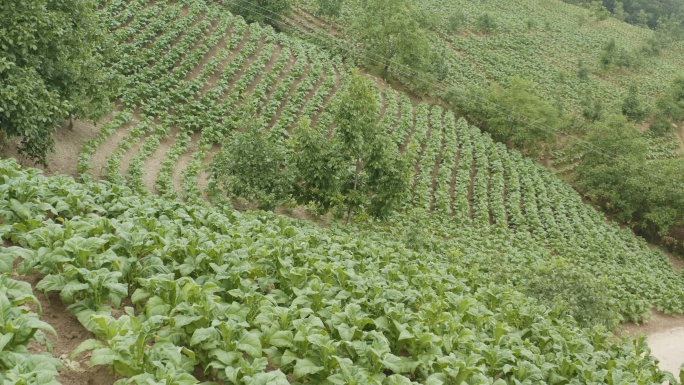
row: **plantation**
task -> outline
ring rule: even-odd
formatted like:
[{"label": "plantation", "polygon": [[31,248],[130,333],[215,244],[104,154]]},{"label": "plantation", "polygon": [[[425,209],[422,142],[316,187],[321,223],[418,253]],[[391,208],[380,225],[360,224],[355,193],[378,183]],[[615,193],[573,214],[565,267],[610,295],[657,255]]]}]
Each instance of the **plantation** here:
[{"label": "plantation", "polygon": [[[414,252],[377,234],[339,229],[327,230],[268,214],[222,213],[159,198],[144,198],[123,187],[107,184],[78,184],[65,177],[44,178],[35,170],[21,170],[13,161],[0,162],[2,214],[6,221],[0,226],[0,235],[12,245],[2,251],[4,325],[2,363],[4,380],[51,383],[44,379],[60,365],[43,355],[27,352],[26,346],[38,329],[50,329],[20,304],[32,298],[27,288],[8,277],[14,264],[21,275],[36,270],[44,277],[35,289],[57,292],[84,326],[98,337],[84,342],[72,355],[90,351],[90,364],[108,366],[124,377],[122,383],[194,384],[200,381],[192,374],[198,364],[207,377],[237,384],[346,383],[370,384],[551,382],[659,383],[667,377],[657,369],[642,339],[618,340],[600,329],[581,329],[559,309],[551,310],[539,307],[506,284],[478,282],[469,271],[442,254]],[[116,318],[113,312],[130,296],[129,305]]]},{"label": "plantation", "polygon": [[[99,136],[86,145],[80,157],[79,170],[83,172],[90,170],[114,183],[125,183],[140,194],[154,193],[169,197],[179,196],[194,204],[210,192],[211,176],[203,170],[222,137],[242,128],[234,126],[246,114],[258,110],[260,127],[279,143],[285,144],[298,121],[308,117],[317,130],[332,130],[336,104],[350,74],[340,62],[306,43],[252,24],[248,26],[238,17],[218,17],[227,13],[216,8],[195,4],[185,13],[181,4],[162,8],[162,3],[146,4],[141,2],[142,12],[163,16],[162,9],[179,20],[178,25],[164,19],[165,24],[177,25],[149,42],[143,43],[162,22],[151,18],[147,27],[137,25],[137,16],[115,34],[124,37],[121,50],[127,52],[116,65],[130,73],[121,99],[124,109],[103,126]],[[649,315],[652,305],[661,311],[680,313],[684,310],[684,289],[664,254],[650,249],[629,232],[607,222],[604,216],[583,204],[578,194],[548,171],[499,144],[442,107],[413,102],[405,95],[379,84],[377,94],[379,106],[379,124],[402,152],[412,170],[410,194],[403,206],[431,214],[447,227],[442,231],[448,238],[461,232],[465,225],[493,233],[530,234],[536,250],[547,249],[607,282],[605,289],[623,320],[638,321]],[[178,44],[188,41],[196,46],[180,63],[174,56],[163,56],[149,67],[141,53],[146,44],[170,55],[188,50],[182,46],[163,46],[174,41]],[[544,257],[522,264],[517,258],[504,266],[512,272],[507,280],[521,282],[527,268],[552,258],[542,250]],[[99,150],[98,144],[113,140],[118,144],[112,155],[107,158],[100,174],[97,166],[92,166],[91,156]],[[116,4],[108,3],[104,10],[112,13],[112,26],[129,19],[127,12],[119,16]],[[149,162],[150,154],[166,149],[163,160],[156,165]],[[199,33],[207,28],[216,41],[202,42],[209,33]],[[312,76],[330,67],[328,77]],[[174,140],[164,148],[159,145],[169,137]],[[128,30],[135,27],[143,30],[137,34]],[[157,175],[142,176],[157,168]],[[130,159],[128,167],[122,165],[122,159]]]},{"label": "plantation", "polygon": [[[0,379],[11,384],[55,383],[56,371],[75,359],[113,372],[125,384],[190,384],[215,381],[234,384],[353,384],[662,383],[676,378],[660,370],[643,337],[632,339],[613,336],[619,323],[648,321],[653,309],[669,314],[684,314],[684,276],[674,269],[667,256],[582,201],[582,196],[553,172],[500,143],[443,105],[421,101],[355,69],[350,59],[335,56],[308,40],[242,19],[218,4],[191,0],[102,0],[97,12],[115,47],[106,64],[120,81],[115,109],[78,153],[78,182],[63,176],[44,177],[38,170],[20,168],[14,161],[0,159],[0,321]],[[473,67],[454,60],[484,52],[481,43],[503,52],[523,21],[506,19],[507,34],[459,34],[447,43],[459,53],[449,53],[449,84],[480,84],[518,74],[516,66],[501,59],[501,72],[465,76],[454,71]],[[54,329],[45,320],[27,277],[38,277],[34,290],[58,297],[91,335],[66,358],[55,359],[41,347]],[[612,73],[576,87],[545,89],[549,67],[527,61],[539,74],[537,94],[548,100],[561,97],[577,108],[582,93],[601,90],[599,96],[617,102],[625,88]],[[287,211],[298,204],[352,224],[346,227],[332,219],[329,230],[266,212],[233,211],[244,202]],[[307,12],[314,3],[294,8],[299,33],[339,34],[340,23],[322,31],[322,19]],[[679,158],[673,137],[643,133],[651,159]],[[556,152],[556,172],[573,172],[580,156],[573,148]],[[520,3],[498,8],[486,1],[466,13],[488,12],[501,25],[503,9],[521,15]],[[576,9],[556,2],[533,10],[546,13],[550,24],[571,28],[557,10]],[[524,33],[530,39],[550,39],[528,44],[561,54],[551,30]],[[603,38],[590,28],[573,37],[580,42]],[[673,66],[649,71],[660,82]],[[420,6],[436,10],[444,5],[424,1]],[[565,42],[570,56],[576,45]],[[654,86],[651,96],[664,91]]]}]

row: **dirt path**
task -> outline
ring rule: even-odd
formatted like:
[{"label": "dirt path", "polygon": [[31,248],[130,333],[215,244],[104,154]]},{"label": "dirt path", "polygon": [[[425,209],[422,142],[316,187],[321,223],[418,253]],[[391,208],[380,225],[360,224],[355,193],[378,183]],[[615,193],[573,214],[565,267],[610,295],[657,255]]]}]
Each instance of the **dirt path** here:
[{"label": "dirt path", "polygon": [[[61,301],[57,292],[51,292],[47,297],[35,289],[34,294],[40,302],[42,309],[41,319],[51,325],[58,332],[56,336],[46,333],[53,346],[52,355],[64,362],[65,368],[60,369],[60,375],[55,379],[64,385],[112,385],[117,379],[106,366],[89,367],[90,354],[83,354],[72,361],[70,356],[74,349],[79,346],[82,342],[95,336],[83,327],[74,315],[70,314],[67,310],[68,306]],[[34,287],[43,277],[39,274],[33,274],[29,276],[13,276],[12,278],[28,282]],[[44,350],[37,345],[29,345],[29,349],[36,352]]]},{"label": "dirt path", "polygon": [[[51,175],[57,173],[76,177],[77,173],[76,169],[79,153],[83,144],[88,140],[94,137],[99,133],[100,125],[96,125],[92,123],[83,121],[74,121],[73,129],[68,129],[68,122],[54,132],[55,147],[55,151],[47,156],[49,167],[44,170],[46,175]],[[29,167],[35,167],[34,163],[29,159],[18,154],[18,138],[11,139],[8,147],[0,152],[1,157],[14,157],[22,166]],[[109,116],[102,120],[104,121],[108,120]]]},{"label": "dirt path", "polygon": [[667,315],[653,310],[653,319],[645,325],[640,325],[628,324],[623,327],[624,331],[623,335],[628,335],[635,336],[641,333],[646,334],[648,338],[647,342],[652,351],[652,354],[660,360],[659,368],[673,373],[677,379],[679,375],[679,368],[684,362],[684,315]]}]

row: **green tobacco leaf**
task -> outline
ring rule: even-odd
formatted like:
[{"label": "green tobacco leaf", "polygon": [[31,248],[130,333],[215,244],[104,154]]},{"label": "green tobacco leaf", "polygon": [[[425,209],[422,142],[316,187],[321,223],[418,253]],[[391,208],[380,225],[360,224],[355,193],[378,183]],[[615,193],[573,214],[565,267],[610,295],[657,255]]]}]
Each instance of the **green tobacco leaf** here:
[{"label": "green tobacco leaf", "polygon": [[[14,333],[8,333],[0,335],[0,352],[5,351],[5,348],[7,345],[12,339],[14,337]],[[11,350],[11,345],[10,348]]]},{"label": "green tobacco leaf", "polygon": [[139,288],[134,291],[134,292],[131,297],[131,302],[134,304],[141,302],[141,301],[150,297],[150,295],[145,289]]},{"label": "green tobacco leaf", "polygon": [[73,360],[77,358],[80,354],[86,351],[98,349],[103,348],[104,344],[100,341],[93,339],[88,339],[79,344],[77,348],[73,351],[70,357]]},{"label": "green tobacco leaf", "polygon": [[121,359],[121,356],[110,348],[98,348],[100,349],[93,350],[91,356],[91,360],[90,362],[91,366],[104,365],[111,366],[109,365],[114,365],[115,362]]},{"label": "green tobacco leaf", "polygon": [[291,385],[287,378],[285,374],[279,370],[263,373],[259,373],[252,377],[246,377],[244,380],[246,385]]},{"label": "green tobacco leaf", "polygon": [[238,349],[242,350],[246,352],[253,357],[261,357],[262,353],[262,348],[260,340],[259,335],[254,332],[247,332],[240,338],[237,345]]},{"label": "green tobacco leaf", "polygon": [[398,374],[394,374],[394,375],[389,376],[384,383],[384,384],[389,385],[411,385],[412,383],[409,379],[403,376]]},{"label": "green tobacco leaf", "polygon": [[388,369],[396,373],[409,373],[413,372],[419,363],[411,360],[405,357],[399,357],[388,352],[381,361],[384,366]]},{"label": "green tobacco leaf", "polygon": [[293,332],[288,330],[286,331],[278,331],[271,336],[269,343],[274,346],[282,348],[292,347]]},{"label": "green tobacco leaf", "polygon": [[297,359],[297,362],[294,368],[293,375],[298,379],[304,378],[308,375],[317,373],[323,370],[324,368],[320,366],[315,365],[313,362],[308,359]]},{"label": "green tobacco leaf", "polygon": [[195,330],[191,338],[190,343],[191,346],[195,346],[200,344],[206,341],[220,341],[220,334],[215,328],[211,327],[209,328],[202,328]]}]

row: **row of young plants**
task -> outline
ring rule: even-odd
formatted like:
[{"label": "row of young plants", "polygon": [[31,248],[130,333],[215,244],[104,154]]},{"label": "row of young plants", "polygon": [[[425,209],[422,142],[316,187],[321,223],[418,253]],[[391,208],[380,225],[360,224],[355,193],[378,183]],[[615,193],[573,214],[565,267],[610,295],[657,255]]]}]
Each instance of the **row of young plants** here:
[{"label": "row of young plants", "polygon": [[[89,351],[92,366],[108,366],[123,377],[118,384],[196,384],[198,366],[207,379],[236,384],[445,384],[566,383],[570,382],[658,384],[676,378],[659,370],[643,338],[620,339],[600,328],[581,328],[559,308],[543,308],[503,282],[485,281],[461,263],[465,254],[409,250],[399,239],[381,232],[335,228],[328,230],[265,213],[226,212],[154,197],[143,197],[124,187],[111,184],[79,184],[64,176],[43,177],[38,170],[20,168],[13,160],[0,160],[0,210],[6,219],[0,226],[0,238],[15,245],[3,249],[0,255],[22,275],[36,271],[44,275],[36,289],[59,294],[82,324],[98,338],[80,344],[72,358]],[[482,253],[493,255],[494,246],[483,246],[484,233],[456,242],[467,248],[477,244]]]},{"label": "row of young plants", "polygon": [[[34,295],[30,284],[12,278],[14,258],[4,253],[0,257],[0,380],[4,384],[23,384],[48,385],[58,384],[54,378],[59,374],[58,369],[63,368],[62,362],[51,355],[52,346],[45,333],[56,335],[54,328],[40,319],[41,311],[41,304]],[[19,215],[31,215],[24,211],[20,201],[5,202],[13,207]],[[7,206],[0,209],[3,213],[8,210]],[[47,352],[37,353],[37,351],[45,348]]]}]

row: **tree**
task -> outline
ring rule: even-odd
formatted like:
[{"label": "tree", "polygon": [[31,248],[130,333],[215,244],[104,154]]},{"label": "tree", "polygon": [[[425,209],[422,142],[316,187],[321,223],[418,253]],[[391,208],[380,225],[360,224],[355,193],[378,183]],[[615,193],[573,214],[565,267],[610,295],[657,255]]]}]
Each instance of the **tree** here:
[{"label": "tree", "polygon": [[407,161],[399,153],[397,146],[382,131],[377,123],[379,107],[377,97],[369,79],[353,71],[350,83],[342,94],[337,106],[335,117],[336,128],[331,139],[327,139],[325,133],[312,129],[306,121],[300,124],[295,132],[293,148],[293,164],[296,172],[295,195],[300,203],[315,202],[325,209],[343,204],[347,211],[346,216],[347,223],[351,222],[354,212],[366,206],[369,214],[379,217],[387,215],[403,202],[408,189],[410,172]]},{"label": "tree", "polygon": [[54,147],[52,132],[69,117],[97,120],[108,111],[115,84],[113,74],[103,69],[110,53],[106,48],[112,46],[99,26],[94,4],[88,0],[33,0],[29,1],[5,1],[0,9],[0,92],[0,130],[8,137],[21,137],[20,151],[46,166],[46,156]]},{"label": "tree", "polygon": [[620,115],[595,124],[586,140],[586,145],[582,145],[585,152],[576,171],[575,179],[579,187],[588,193],[616,215],[622,221],[634,224],[638,219],[638,212],[646,206],[648,194],[647,187],[649,176],[644,173],[644,168],[648,151],[648,144],[635,127],[631,125]]},{"label": "tree", "polygon": [[649,114],[649,109],[646,103],[640,95],[636,86],[633,85],[629,87],[628,92],[623,101],[621,106],[623,115],[624,115],[630,120],[636,122],[640,122],[644,120]]},{"label": "tree", "polygon": [[491,33],[495,31],[498,27],[496,22],[494,18],[488,13],[483,13],[477,20],[477,25],[479,29],[482,33]]},{"label": "tree", "polygon": [[233,13],[244,17],[246,21],[270,25],[279,29],[281,19],[288,16],[291,8],[291,0],[225,0],[228,4],[229,10]]},{"label": "tree", "polygon": [[395,76],[399,78],[405,77],[406,69],[401,69],[402,66],[407,67],[412,71],[424,72],[429,66],[430,44],[427,31],[421,27],[415,16],[417,12],[409,0],[362,0],[360,10],[351,28],[352,32],[363,46],[371,66],[380,68],[385,78],[397,67]]},{"label": "tree", "polygon": [[343,0],[317,0],[317,7],[316,11],[318,15],[319,15],[337,18],[340,17],[343,4]]},{"label": "tree", "polygon": [[312,128],[308,120],[304,120],[295,128],[293,137],[291,141],[292,153],[292,165],[295,171],[294,195],[299,203],[304,204],[314,202],[325,212],[341,202],[340,189],[340,177],[342,161],[339,152],[333,147],[333,143],[326,138],[326,133]]},{"label": "tree", "polygon": [[678,123],[684,120],[684,76],[680,76],[674,79],[673,79],[665,93],[658,99],[656,103],[658,110],[658,115],[669,118],[673,122]]},{"label": "tree", "polygon": [[288,198],[292,182],[286,149],[271,138],[265,137],[259,129],[260,125],[259,120],[247,120],[242,122],[245,131],[236,133],[224,145],[212,165],[212,173],[214,178],[222,188],[227,195],[241,197],[249,201],[258,203],[260,208],[270,210],[274,208],[277,203]]},{"label": "tree", "polygon": [[556,133],[562,123],[559,110],[551,104],[530,92],[533,84],[523,79],[514,77],[509,80],[509,86],[494,85],[488,90],[473,88],[463,93],[455,92],[448,93],[445,97],[452,102],[456,109],[463,112],[472,120],[487,130],[497,142],[507,143],[531,154],[539,151],[543,146],[554,142]]},{"label": "tree", "polygon": [[373,143],[381,133],[377,120],[379,111],[377,99],[370,80],[355,72],[348,87],[342,95],[338,110],[335,117],[336,128],[335,135],[340,144],[340,149],[345,159],[353,163],[353,182],[343,187],[344,201],[348,208],[347,224],[351,221],[354,208],[358,207],[363,203],[360,193],[360,179],[363,168],[364,156],[370,153]]}]

